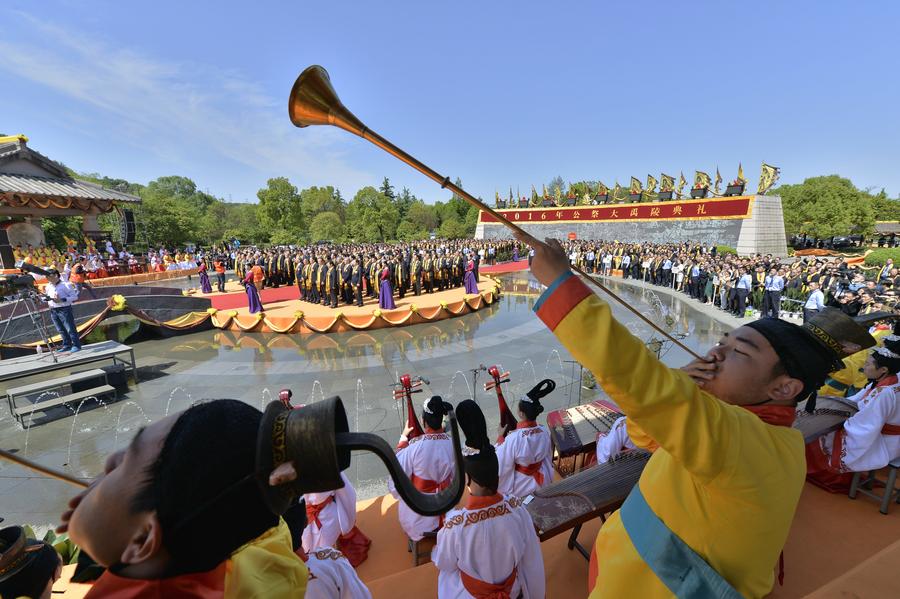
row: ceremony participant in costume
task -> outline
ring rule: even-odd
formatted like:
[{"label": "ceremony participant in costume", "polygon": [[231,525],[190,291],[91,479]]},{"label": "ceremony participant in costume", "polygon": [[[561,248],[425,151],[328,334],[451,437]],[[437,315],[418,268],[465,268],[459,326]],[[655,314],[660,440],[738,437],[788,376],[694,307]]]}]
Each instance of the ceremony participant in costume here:
[{"label": "ceremony participant in costume", "polygon": [[802,433],[792,428],[796,403],[816,391],[830,371],[841,367],[840,357],[875,344],[868,332],[843,314],[826,312],[803,328],[779,319],[759,319],[729,333],[704,357],[691,362],[688,372],[670,369],[613,317],[609,306],[570,271],[564,250],[557,241],[540,242],[521,236],[537,245],[532,274],[548,288],[535,305],[535,311],[573,356],[591,371],[628,418],[628,432],[638,447],[647,447],[650,440],[659,444],[621,509],[608,519],[595,540],[590,597],[665,597],[680,595],[757,598],[769,594],[774,584],[774,568],[786,539],[805,478],[806,466]]},{"label": "ceremony participant in costume", "polygon": [[326,291],[328,303],[327,303],[331,308],[336,309],[338,305],[338,294],[340,283],[339,274],[339,270],[331,258],[327,261],[326,274]]},{"label": "ceremony participant in costume", "polygon": [[254,282],[254,274],[251,270],[247,275],[242,282],[243,285],[248,298],[248,306],[250,314],[261,312],[264,310],[263,309],[258,290]]},{"label": "ceremony participant in costume", "polygon": [[309,571],[309,578],[304,599],[371,599],[371,594],[359,577],[353,566],[341,552],[331,547],[322,547],[309,552],[306,564]]},{"label": "ceremony participant in costume", "polygon": [[60,577],[62,566],[60,556],[51,544],[27,538],[24,529],[18,525],[0,529],[0,597],[18,598],[23,597],[37,599],[50,599],[54,582]]},{"label": "ceremony participant in costume", "polygon": [[[453,447],[449,435],[444,432],[443,419],[452,407],[441,400],[441,396],[433,396],[424,402],[422,418],[426,434],[409,439],[408,435],[412,432],[412,428],[406,428],[401,435],[398,445],[397,458],[403,470],[418,490],[433,494],[445,489],[451,482],[454,469]],[[443,517],[422,516],[416,513],[402,501],[399,506],[399,518],[401,526],[409,539],[416,541],[421,540],[426,532],[435,531],[442,523]],[[396,499],[401,499],[392,482],[389,480],[389,490]]]},{"label": "ceremony participant in costume", "polygon": [[603,464],[613,459],[625,451],[636,448],[627,432],[626,417],[623,416],[618,418],[610,428],[607,434],[598,434],[596,450],[596,459],[598,464]]},{"label": "ceremony participant in costume", "polygon": [[59,532],[68,532],[71,539],[106,570],[88,591],[87,598],[114,597],[145,599],[168,597],[226,598],[303,596],[307,578],[304,563],[293,551],[288,526],[268,510],[255,476],[257,436],[262,416],[258,410],[237,400],[214,400],[195,405],[181,413],[170,415],[142,428],[127,447],[108,456],[104,472],[90,486],[70,501],[70,509],[62,515]]},{"label": "ceremony participant in costume", "polygon": [[464,281],[465,294],[477,294],[479,293],[474,273],[475,264],[471,256],[470,257],[466,264]]},{"label": "ceremony participant in costume", "polygon": [[356,526],[356,491],[346,475],[340,473],[341,479],[344,484],[343,488],[322,492],[305,494],[303,498],[306,508],[307,525],[302,534],[302,548],[308,554],[316,548],[337,547],[347,552],[354,568],[366,560],[371,542]]},{"label": "ceremony participant in costume", "polygon": [[393,298],[393,292],[391,282],[390,270],[387,265],[384,265],[381,271],[380,280],[381,278],[379,297],[379,308],[384,309],[395,309],[396,307]]},{"label": "ceremony participant in costume", "polygon": [[363,300],[363,290],[364,274],[363,270],[360,266],[358,258],[354,258],[352,262],[350,283],[356,307],[361,307],[364,305]]},{"label": "ceremony participant in costume", "polygon": [[853,472],[864,472],[882,468],[892,461],[900,457],[900,386],[897,375],[900,370],[900,337],[891,335],[883,338],[884,346],[874,349],[863,366],[863,372],[870,382],[865,388],[844,400],[857,404],[859,411],[847,420],[842,428],[818,439],[807,446],[808,480],[830,491],[843,493],[849,490]]},{"label": "ceremony participant in costume", "polygon": [[552,455],[553,451],[549,432],[535,421],[544,409],[539,400],[555,390],[555,382],[550,379],[545,379],[529,391],[518,403],[518,413],[519,421],[515,430],[511,431],[498,445],[496,451],[499,464],[499,489],[502,494],[523,498],[551,482],[553,477]]},{"label": "ceremony participant in costume", "polygon": [[201,292],[207,294],[212,293],[212,288],[207,271],[207,267],[205,261],[201,260],[198,264],[198,274],[201,288]]},{"label": "ceremony participant in costume", "polygon": [[422,291],[422,261],[418,252],[414,252],[411,263],[410,270],[412,281],[412,286],[414,290],[414,294],[417,296],[421,295]]},{"label": "ceremony participant in costume", "polygon": [[542,599],[545,595],[545,574],[540,544],[531,518],[519,499],[499,492],[498,458],[488,438],[483,414],[474,400],[465,400],[458,405],[456,411],[460,427],[465,434],[464,465],[468,481],[469,497],[465,506],[448,512],[445,523],[438,533],[437,542],[432,554],[432,561],[439,570],[438,599],[494,598]]}]

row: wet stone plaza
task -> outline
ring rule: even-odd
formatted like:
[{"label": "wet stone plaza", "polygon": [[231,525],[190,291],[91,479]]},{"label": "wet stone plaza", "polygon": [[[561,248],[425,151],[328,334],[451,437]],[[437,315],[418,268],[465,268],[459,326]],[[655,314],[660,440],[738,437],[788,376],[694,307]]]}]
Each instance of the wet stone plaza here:
[{"label": "wet stone plaza", "polygon": [[[100,404],[93,399],[37,413],[22,426],[10,414],[5,401],[0,407],[0,447],[82,478],[90,478],[101,472],[106,455],[126,445],[140,427],[205,399],[236,398],[260,408],[276,398],[280,389],[292,389],[294,404],[308,404],[336,394],[343,400],[351,429],[378,434],[394,445],[402,428],[405,407],[393,399],[392,384],[404,373],[425,378],[424,392],[413,396],[418,412],[424,399],[436,393],[452,404],[473,396],[486,414],[491,431],[499,421],[496,393],[482,388],[489,375],[478,367],[496,365],[511,376],[503,391],[510,405],[543,378],[554,378],[558,387],[544,402],[547,411],[589,401],[603,395],[531,310],[542,288],[528,273],[502,275],[503,295],[497,303],[475,313],[431,324],[328,335],[291,335],[242,333],[214,330],[176,337],[135,341],[136,320],[108,323],[103,335],[133,345],[137,359],[139,383]],[[75,488],[7,463],[0,463],[0,503],[3,517],[12,522],[31,523],[39,527],[54,525]],[[680,297],[633,287],[617,280],[608,283],[634,307],[680,336],[691,349],[705,351],[725,330],[724,326]],[[386,470],[372,454],[357,454],[347,472],[361,499],[386,493]],[[647,325],[613,301],[614,314],[673,367],[688,362],[687,354],[669,342],[661,343]]]}]

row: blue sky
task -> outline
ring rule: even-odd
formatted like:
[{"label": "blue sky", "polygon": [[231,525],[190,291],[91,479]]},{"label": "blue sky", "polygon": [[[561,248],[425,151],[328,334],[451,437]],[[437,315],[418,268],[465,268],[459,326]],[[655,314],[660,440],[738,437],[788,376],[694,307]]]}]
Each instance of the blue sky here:
[{"label": "blue sky", "polygon": [[762,160],[783,168],[783,182],[798,182],[809,176],[840,173],[861,187],[885,188],[894,197],[900,193],[900,79],[897,75],[900,3],[892,2],[468,2],[184,2],[40,1],[7,0],[0,9],[0,132],[29,134],[31,147],[80,171],[101,173],[144,183],[161,175],[191,176],[203,190],[234,201],[252,200],[270,176],[288,176],[297,187],[334,184],[349,198],[364,184],[378,185],[384,176],[430,202],[447,197],[436,185],[366,142],[331,127],[295,129],[286,116],[287,97],[296,75],[310,63],[325,65],[345,104],[372,128],[440,172],[462,180],[467,190],[486,199],[519,187],[523,194],[560,174],[565,180],[599,179],[610,185],[636,177],[720,168],[725,179],[733,178],[740,161],[754,187]]}]

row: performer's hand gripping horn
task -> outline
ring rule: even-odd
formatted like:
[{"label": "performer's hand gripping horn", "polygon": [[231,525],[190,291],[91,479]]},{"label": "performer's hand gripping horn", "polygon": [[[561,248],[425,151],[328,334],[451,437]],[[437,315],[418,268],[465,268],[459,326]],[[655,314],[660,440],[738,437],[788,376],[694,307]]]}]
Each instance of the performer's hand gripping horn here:
[{"label": "performer's hand gripping horn", "polygon": [[[375,453],[386,466],[399,494],[410,508],[421,515],[434,516],[443,514],[457,504],[463,493],[465,477],[463,466],[460,437],[455,414],[452,409],[447,412],[455,459],[455,473],[449,487],[435,494],[424,493],[415,488],[402,469],[391,447],[375,433],[350,433],[346,415],[340,397],[332,397],[297,409],[289,409],[279,401],[273,401],[266,408],[261,423],[257,442],[256,467],[259,485],[268,506],[273,513],[282,514],[302,494],[343,488],[340,472],[350,466],[351,450],[365,450]],[[293,463],[297,476],[293,481],[275,486],[269,485],[269,475],[279,464]]]},{"label": "performer's hand gripping horn", "polygon": [[[451,182],[450,178],[441,175],[370,129],[342,104],[330,81],[328,74],[322,66],[314,65],[305,69],[296,80],[291,92],[288,109],[291,122],[299,128],[314,125],[333,125],[365,139],[417,170],[477,208],[488,213],[514,232],[533,241],[532,246],[539,243],[534,237],[510,221],[504,216]],[[576,266],[572,268],[651,327],[695,358],[700,356],[601,283]]]}]

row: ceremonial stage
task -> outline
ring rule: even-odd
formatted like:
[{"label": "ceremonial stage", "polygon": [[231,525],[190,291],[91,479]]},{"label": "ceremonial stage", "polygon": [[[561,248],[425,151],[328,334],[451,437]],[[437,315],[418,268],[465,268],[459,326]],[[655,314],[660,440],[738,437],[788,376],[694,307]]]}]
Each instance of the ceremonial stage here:
[{"label": "ceremonial stage", "polygon": [[500,295],[500,282],[483,274],[478,284],[479,294],[465,294],[462,287],[418,296],[408,292],[403,299],[394,298],[396,308],[392,310],[380,310],[376,298],[364,297],[364,306],[346,305],[341,302],[336,308],[298,300],[299,291],[296,285],[264,289],[260,294],[264,312],[253,314],[249,313],[247,297],[243,287],[235,281],[227,283],[225,293],[214,292],[209,294],[195,293],[195,297],[210,298],[212,306],[208,311],[213,326],[220,329],[247,332],[270,332],[288,334],[330,333],[399,327],[432,322],[476,312],[495,302]]}]

